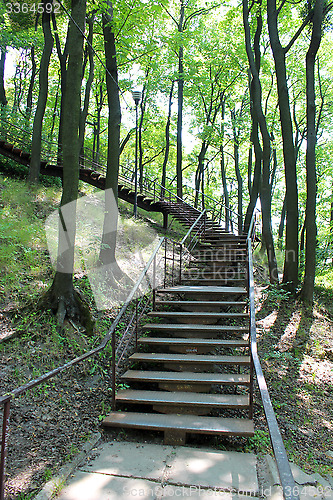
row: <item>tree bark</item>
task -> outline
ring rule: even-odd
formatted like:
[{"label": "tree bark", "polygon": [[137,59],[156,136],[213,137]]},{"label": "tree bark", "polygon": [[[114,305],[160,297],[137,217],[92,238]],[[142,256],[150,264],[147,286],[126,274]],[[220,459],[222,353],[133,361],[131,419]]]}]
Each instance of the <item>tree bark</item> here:
[{"label": "tree bark", "polygon": [[[37,183],[39,178],[41,155],[41,150],[42,130],[48,92],[48,71],[54,40],[51,32],[50,15],[45,9],[42,16],[42,22],[44,38],[44,47],[40,64],[39,83],[39,93],[33,126],[33,132],[31,150],[31,154],[29,174],[28,180],[33,183]],[[43,0],[45,6],[48,0]]]},{"label": "tree bark", "polygon": [[255,48],[256,60],[251,47],[250,30],[248,16],[249,16],[247,0],[243,0],[243,19],[245,34],[246,49],[253,81],[252,93],[254,118],[258,121],[263,142],[262,155],[262,175],[261,180],[260,195],[262,210],[263,236],[267,254],[270,282],[274,284],[278,283],[278,271],[272,232],[271,217],[271,185],[270,172],[271,150],[271,141],[262,107],[262,90],[259,76],[260,60],[260,47],[259,43],[262,29],[262,22],[261,11],[259,10],[256,17],[257,23],[255,39]]},{"label": "tree bark", "polygon": [[[83,44],[83,37],[80,31],[84,32],[85,24],[86,0],[72,0],[71,7],[72,20],[70,22],[68,33],[68,51],[69,57],[68,62],[66,88],[63,106],[64,119],[63,124],[63,189],[61,203],[61,207],[66,205],[71,207],[71,215],[59,224],[59,248],[68,248],[58,256],[57,270],[53,283],[47,294],[47,298],[53,310],[57,311],[58,322],[63,323],[66,316],[80,322],[91,332],[92,324],[88,308],[80,298],[73,285],[74,249],[76,226],[76,202],[78,194],[79,172],[79,147],[80,99],[82,76]],[[66,245],[66,240],[72,242],[71,246]]]},{"label": "tree bark", "polygon": [[316,141],[317,137],[316,130],[315,80],[315,64],[316,56],[320,46],[321,41],[324,3],[323,0],[316,0],[314,7],[314,13],[312,23],[312,31],[310,44],[306,56],[306,75],[307,129],[306,166],[306,184],[307,188],[306,211],[306,234],[305,257],[305,273],[302,291],[302,299],[312,305],[313,301],[316,261],[316,240],[317,236],[316,215],[316,200],[317,186],[316,163]]},{"label": "tree bark", "polygon": [[118,212],[114,210],[114,205],[111,198],[108,194],[108,190],[112,190],[116,204],[118,199],[118,178],[119,166],[120,144],[120,133],[121,113],[118,82],[118,74],[116,52],[115,39],[112,27],[112,5],[110,0],[108,0],[107,9],[102,18],[105,54],[107,71],[106,79],[108,100],[108,154],[107,163],[105,207],[106,212],[104,222],[103,235],[99,258],[101,264],[104,265],[112,264],[112,269],[116,276],[121,276],[121,271],[116,264],[115,249],[116,251],[116,236]]},{"label": "tree bark", "polygon": [[[184,88],[184,62],[183,64],[184,52],[183,42],[181,38],[178,54],[178,78],[177,82],[178,86],[178,103],[177,126],[177,153],[176,164],[177,186],[177,197],[182,198],[183,191],[182,172],[182,139],[183,117],[183,110]],[[178,30],[180,38],[183,32],[183,28],[185,13],[185,7],[184,0],[180,0],[181,5],[179,22],[178,23]]]},{"label": "tree bark", "polygon": [[7,105],[8,102],[6,96],[4,80],[5,61],[6,59],[6,46],[5,48],[1,48],[0,63],[0,104],[5,105]]},{"label": "tree bark", "polygon": [[299,259],[298,238],[298,195],[296,165],[296,155],[293,137],[292,121],[291,114],[287,79],[286,68],[286,50],[282,47],[279,36],[278,27],[278,12],[276,6],[276,0],[267,0],[268,31],[275,65],[277,84],[278,102],[282,135],[284,164],[286,185],[286,231],[285,256],[283,278],[283,282],[286,288],[294,295],[298,284],[298,263]]},{"label": "tree bark", "polygon": [[161,191],[161,199],[164,198],[166,182],[166,170],[169,156],[170,148],[170,130],[171,120],[172,104],[172,100],[174,85],[174,81],[172,81],[169,96],[168,111],[168,115],[165,130],[165,151],[163,163],[162,168]]},{"label": "tree bark", "polygon": [[238,223],[238,233],[241,234],[243,227],[243,182],[242,177],[239,166],[239,131],[236,124],[236,115],[235,110],[231,110],[231,116],[233,132],[234,159],[235,172],[237,181],[237,201]]},{"label": "tree bark", "polygon": [[94,56],[92,47],[93,37],[94,17],[94,13],[87,19],[88,29],[87,44],[86,49],[89,60],[89,74],[86,85],[85,91],[84,104],[81,113],[80,117],[79,136],[80,149],[83,154],[85,129],[89,106],[91,87],[93,82],[94,76]]},{"label": "tree bark", "polygon": [[37,67],[35,57],[35,49],[33,44],[31,47],[30,53],[31,65],[31,74],[26,103],[26,116],[28,121],[29,121],[31,114],[32,110],[33,94],[33,90],[36,76],[37,72]]},{"label": "tree bark", "polygon": [[224,148],[224,135],[225,131],[224,127],[225,111],[225,98],[221,96],[221,133],[220,154],[220,158],[221,178],[223,190],[225,210],[225,227],[226,231],[229,231],[230,225],[230,210],[229,195],[227,183],[225,163]]}]

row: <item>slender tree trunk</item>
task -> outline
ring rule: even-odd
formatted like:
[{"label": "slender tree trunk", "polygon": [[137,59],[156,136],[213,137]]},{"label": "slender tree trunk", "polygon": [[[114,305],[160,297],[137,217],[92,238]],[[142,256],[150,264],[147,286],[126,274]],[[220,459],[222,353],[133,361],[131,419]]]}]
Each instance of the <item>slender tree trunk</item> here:
[{"label": "slender tree trunk", "polygon": [[161,190],[161,197],[163,200],[164,196],[166,183],[166,173],[167,165],[169,157],[170,145],[170,126],[171,122],[172,104],[172,100],[174,85],[174,81],[172,81],[169,96],[168,111],[168,115],[165,130],[165,151],[162,169]]},{"label": "slender tree trunk", "polygon": [[[142,192],[143,182],[143,174],[144,176],[143,167],[143,141],[142,143],[144,117],[146,108],[146,99],[147,85],[144,83],[140,105],[140,115],[138,127],[138,158],[139,180],[139,186],[140,192]],[[149,69],[146,73],[146,79],[147,79]]]},{"label": "slender tree trunk", "polygon": [[7,105],[8,102],[6,96],[4,81],[5,59],[6,61],[6,47],[1,49],[0,56],[0,104],[5,105]]},{"label": "slender tree trunk", "polygon": [[309,48],[306,55],[306,90],[307,112],[307,137],[306,160],[306,171],[307,175],[306,180],[307,189],[306,212],[306,237],[305,260],[305,272],[304,281],[302,289],[302,296],[305,301],[312,304],[313,299],[316,263],[316,239],[317,235],[316,216],[316,199],[317,187],[316,164],[316,117],[315,94],[315,64],[316,56],[320,46],[321,41],[324,3],[323,0],[316,0],[314,8],[314,14],[312,24],[312,34]]},{"label": "slender tree trunk", "polygon": [[81,112],[80,118],[79,135],[79,140],[81,153],[83,153],[85,130],[86,122],[88,114],[89,105],[91,88],[94,77],[94,56],[92,47],[93,35],[94,19],[94,15],[92,15],[87,19],[88,29],[88,33],[86,50],[88,55],[89,61],[89,74],[86,85],[85,91],[85,95],[83,108]]},{"label": "slender tree trunk", "polygon": [[[183,64],[184,52],[183,42],[181,38],[178,54],[178,104],[177,127],[177,155],[176,164],[177,186],[177,196],[182,198],[183,189],[182,174],[182,139],[183,117],[183,109],[184,87],[184,62]],[[183,32],[183,26],[185,14],[185,7],[184,0],[180,0],[181,5],[180,16],[178,26],[178,30],[180,38]]]},{"label": "slender tree trunk", "polygon": [[299,258],[298,239],[298,195],[296,165],[296,156],[293,135],[292,122],[287,79],[286,66],[286,51],[282,46],[279,37],[277,20],[278,16],[278,12],[276,6],[276,0],[267,0],[267,8],[269,36],[275,64],[275,69],[277,82],[278,102],[282,135],[286,186],[286,232],[285,255],[283,282],[288,290],[294,294],[298,284],[298,262]]},{"label": "slender tree trunk", "polygon": [[31,47],[30,53],[31,65],[31,74],[28,92],[27,96],[26,109],[26,113],[27,121],[29,121],[31,116],[33,99],[33,91],[37,70],[37,68],[35,56],[35,49],[33,44]]},{"label": "slender tree trunk", "polygon": [[221,99],[221,133],[220,154],[220,158],[221,178],[223,190],[225,210],[225,227],[226,231],[229,231],[230,225],[230,208],[229,195],[227,183],[225,162],[224,149],[224,134],[225,130],[224,126],[225,112],[225,100],[223,96]]},{"label": "slender tree trunk", "polygon": [[102,17],[106,65],[108,70],[106,78],[108,101],[108,156],[107,163],[105,207],[106,212],[104,220],[103,236],[99,259],[102,265],[112,264],[114,275],[121,275],[121,270],[115,265],[116,261],[115,253],[116,247],[116,236],[118,212],[114,209],[114,205],[111,198],[108,193],[108,190],[112,190],[116,204],[118,199],[118,178],[119,166],[120,144],[120,133],[121,113],[118,82],[118,74],[116,52],[115,39],[112,27],[112,5],[110,0],[108,0],[107,11]]},{"label": "slender tree trunk", "polygon": [[[42,128],[46,105],[48,92],[48,70],[54,41],[51,31],[50,20],[50,16],[45,9],[42,16],[42,22],[44,37],[44,47],[40,64],[39,83],[39,93],[33,126],[33,130],[29,176],[29,181],[33,183],[37,183],[39,178],[41,155]],[[42,1],[46,6],[47,0]]]},{"label": "slender tree trunk", "polygon": [[[60,68],[60,81],[61,89],[60,112],[59,122],[58,137],[58,157],[57,162],[60,166],[62,162],[62,142],[63,130],[62,126],[63,122],[63,109],[65,97],[66,87],[67,64],[68,54],[68,30],[64,49],[62,52],[60,40],[57,27],[56,18],[53,12],[52,14],[52,21],[54,33],[56,47],[59,60]],[[69,25],[68,28],[69,31]]]},{"label": "slender tree trunk", "polygon": [[237,201],[238,223],[238,233],[241,234],[243,227],[243,182],[242,177],[239,166],[239,131],[237,131],[235,110],[231,110],[231,118],[233,125],[233,134],[234,156],[234,160],[235,170],[237,182]]},{"label": "slender tree trunk", "polygon": [[279,246],[282,247],[282,240],[284,231],[284,227],[286,211],[286,197],[284,197],[283,205],[282,207],[280,221],[278,232]]}]

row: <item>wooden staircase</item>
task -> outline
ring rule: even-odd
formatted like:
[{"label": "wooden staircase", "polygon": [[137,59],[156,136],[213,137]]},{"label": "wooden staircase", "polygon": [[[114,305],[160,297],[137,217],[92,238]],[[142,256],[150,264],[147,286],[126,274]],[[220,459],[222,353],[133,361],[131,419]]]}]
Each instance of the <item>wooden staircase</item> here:
[{"label": "wooden staircase", "polygon": [[[103,421],[103,426],[164,431],[165,444],[184,444],[188,434],[196,433],[226,436],[252,436],[255,432],[252,418],[253,406],[253,372],[249,346],[249,317],[247,309],[246,241],[244,237],[226,233],[210,221],[212,230],[207,234],[207,229],[192,254],[188,268],[183,274],[181,284],[156,290],[155,308],[148,315],[149,321],[142,328],[142,335],[138,340],[138,349],[129,358],[129,368],[120,379],[129,388],[118,390],[116,397],[118,411],[111,412]],[[177,218],[189,227],[197,217],[195,210],[178,214]]]}]

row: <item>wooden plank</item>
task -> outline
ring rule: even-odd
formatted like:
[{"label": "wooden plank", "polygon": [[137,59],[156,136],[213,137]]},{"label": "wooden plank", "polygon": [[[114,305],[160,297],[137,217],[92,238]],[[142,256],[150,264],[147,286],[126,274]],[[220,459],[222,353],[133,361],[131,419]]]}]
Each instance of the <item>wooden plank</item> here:
[{"label": "wooden plank", "polygon": [[166,430],[170,429],[181,430],[192,433],[232,436],[240,436],[249,437],[254,435],[254,428],[253,421],[248,419],[232,418],[207,417],[187,415],[165,414],[143,413],[127,412],[129,413],[117,412],[111,412],[101,423],[105,426],[134,428],[148,430]]},{"label": "wooden plank", "polygon": [[247,292],[246,288],[242,287],[236,287],[214,286],[192,286],[177,286],[158,289],[157,288],[156,293],[195,293],[204,294],[202,293],[209,294],[246,294]]},{"label": "wooden plank", "polygon": [[138,343],[142,344],[161,345],[168,345],[172,346],[179,345],[185,346],[208,347],[228,347],[232,348],[241,347],[248,347],[250,343],[246,340],[230,340],[208,339],[199,339],[175,338],[160,338],[146,337],[142,337],[138,339]]},{"label": "wooden plank", "polygon": [[130,381],[155,382],[162,382],[185,383],[202,384],[239,385],[246,386],[250,384],[250,377],[248,374],[214,373],[186,372],[151,371],[137,370],[129,370],[123,374],[121,378]]},{"label": "wooden plank", "polygon": [[237,318],[242,319],[250,317],[248,313],[233,313],[209,312],[191,311],[187,312],[169,311],[153,311],[147,314],[151,317],[175,318],[181,318],[209,318],[228,319],[232,319]]},{"label": "wooden plank", "polygon": [[232,365],[238,365],[236,366],[244,365],[246,366],[250,364],[250,356],[239,356],[217,355],[208,355],[186,354],[153,353],[143,353],[135,353],[129,357],[129,360],[134,361],[156,362],[179,363],[209,364]]},{"label": "wooden plank", "polygon": [[213,301],[191,300],[177,300],[173,301],[169,300],[156,300],[155,303],[157,305],[163,305],[184,306],[194,306],[200,308],[200,306],[207,307],[231,307],[238,306],[245,307],[248,303],[241,301]]},{"label": "wooden plank", "polygon": [[206,394],[176,391],[177,392],[123,389],[119,391],[116,398],[118,402],[125,402],[149,404],[156,404],[161,403],[169,405],[200,406],[214,408],[247,408],[249,405],[249,395],[213,394]]},{"label": "wooden plank", "polygon": [[241,327],[237,325],[211,325],[189,324],[169,324],[149,323],[143,326],[143,328],[146,331],[154,330],[155,331],[170,331],[193,332],[211,332],[215,333],[224,332],[235,332],[248,333],[249,329],[248,327]]}]

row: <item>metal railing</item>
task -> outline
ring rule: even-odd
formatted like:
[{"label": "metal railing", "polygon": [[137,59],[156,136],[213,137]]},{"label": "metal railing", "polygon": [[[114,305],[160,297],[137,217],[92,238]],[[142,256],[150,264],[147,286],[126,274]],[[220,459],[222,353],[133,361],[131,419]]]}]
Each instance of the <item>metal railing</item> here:
[{"label": "metal railing", "polygon": [[[203,207],[197,210],[198,214],[205,209],[209,212],[211,218],[221,225],[224,221],[224,229],[235,233],[240,232],[237,224],[238,214],[220,200],[215,199],[209,195],[205,194],[186,184],[183,187],[183,198],[178,197],[176,193],[172,190],[173,186],[166,187],[161,185],[157,179],[152,179],[145,174],[139,177],[139,195],[144,195],[153,199],[153,203],[167,201],[170,203],[181,203],[193,210],[198,199],[203,199]],[[31,145],[32,131],[24,129],[1,117],[0,126],[0,138],[26,153],[30,153]],[[107,158],[100,152],[97,153],[84,145],[81,152],[79,162],[80,168],[93,170],[105,175],[106,173]],[[42,137],[42,150],[41,155],[43,163],[53,164],[58,166],[62,164],[62,152],[57,143]],[[134,191],[135,185],[135,174],[134,169],[128,166],[121,165],[119,172],[119,183]],[[29,159],[21,157],[22,163],[27,164]],[[8,156],[13,157],[9,151]]]},{"label": "metal railing", "polygon": [[[181,241],[175,241],[165,237],[161,238],[135,284],[118,313],[102,342],[95,348],[82,355],[11,391],[0,397],[0,404],[3,408],[2,438],[1,445],[0,468],[0,500],[4,500],[5,466],[9,433],[9,422],[11,403],[13,399],[45,382],[87,359],[101,352],[111,343],[112,408],[116,409],[116,371],[134,335],[137,346],[138,325],[141,318],[149,305],[151,293],[155,306],[155,291],[157,284],[157,268],[163,269],[163,278],[160,282],[165,285],[175,282],[175,277],[178,273],[181,280],[182,258],[182,252],[184,245],[189,239],[193,241],[199,238],[204,228],[203,220],[206,212],[202,212]],[[117,346],[116,332],[118,324],[134,300],[134,309],[122,338]],[[146,277],[150,290],[143,295],[140,291],[140,286]],[[158,266],[157,259],[158,251],[162,251],[162,261],[164,258],[164,266]],[[152,274],[149,279],[148,273],[152,266]],[[171,244],[173,253],[167,251]],[[177,244],[181,250],[177,254],[176,250]],[[179,256],[177,266],[177,255]],[[195,231],[195,236],[191,235]]]},{"label": "metal railing", "polygon": [[[262,401],[276,463],[285,500],[299,500],[298,490],[293,477],[281,434],[270,398],[268,389],[261,365],[258,353],[256,331],[254,292],[253,258],[252,249],[252,242],[254,234],[255,225],[256,211],[254,210],[248,232],[247,239],[248,263],[248,289],[249,299],[250,329],[250,344],[252,367],[251,372],[255,371],[257,381]],[[251,396],[253,400],[253,383],[252,381]]]}]

